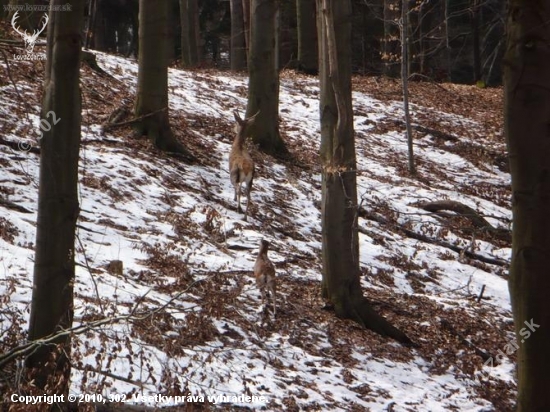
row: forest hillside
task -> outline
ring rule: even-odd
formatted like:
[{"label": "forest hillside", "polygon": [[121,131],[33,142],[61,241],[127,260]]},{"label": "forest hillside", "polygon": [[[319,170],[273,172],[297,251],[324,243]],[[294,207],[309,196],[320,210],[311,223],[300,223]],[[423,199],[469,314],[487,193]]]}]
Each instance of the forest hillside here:
[{"label": "forest hillside", "polygon": [[[83,113],[80,171],[80,208],[76,254],[75,313],[74,331],[71,393],[112,396],[153,407],[171,406],[171,398],[145,398],[193,394],[192,405],[178,406],[177,410],[393,411],[511,411],[515,395],[514,350],[506,350],[514,337],[507,282],[510,249],[511,203],[510,178],[502,133],[501,90],[428,83],[410,84],[417,177],[408,176],[400,83],[382,78],[355,78],[353,99],[358,167],[360,254],[363,289],[374,308],[414,340],[415,346],[405,347],[333,315],[320,297],[321,250],[318,79],[283,71],[280,95],[280,130],[293,158],[276,160],[249,146],[257,167],[248,221],[236,211],[228,170],[228,157],[233,137],[233,109],[245,114],[247,77],[227,72],[169,70],[170,121],[175,134],[196,158],[192,161],[157,151],[149,141],[134,137],[129,120],[135,94],[137,62],[96,52],[99,69],[82,65],[81,81]],[[32,287],[39,157],[38,137],[43,63],[1,61],[0,163],[3,171],[0,183],[0,354],[25,341]],[[278,278],[278,306],[275,320],[264,310],[251,273],[261,239],[269,240]],[[18,369],[12,363],[0,370],[0,392],[7,395],[17,390],[8,386]],[[113,260],[124,262],[119,272]]]}]

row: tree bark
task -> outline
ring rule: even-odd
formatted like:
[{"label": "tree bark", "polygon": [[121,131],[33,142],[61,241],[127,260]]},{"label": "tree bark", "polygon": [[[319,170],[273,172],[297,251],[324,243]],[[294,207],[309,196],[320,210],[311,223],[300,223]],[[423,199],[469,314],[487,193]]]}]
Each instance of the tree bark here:
[{"label": "tree bark", "polygon": [[250,39],[250,21],[251,17],[250,6],[250,0],[242,0],[243,14],[244,33],[245,37],[245,43],[247,58],[247,62],[249,61]]},{"label": "tree bark", "polygon": [[[82,36],[84,9],[84,3],[76,0],[52,0],[51,5],[59,7],[64,4],[71,5],[71,11],[50,11],[49,15],[47,56],[41,117],[42,131],[37,226],[33,287],[29,328],[29,340],[36,340],[72,326],[73,318],[74,257],[76,221],[79,214],[78,189],[78,166],[81,129],[81,100],[79,84],[80,55],[83,42]],[[70,372],[70,367],[67,356],[71,353],[70,336],[58,340],[59,349],[55,346],[43,346],[27,358],[27,366],[32,372],[36,387],[54,389],[58,394],[67,392]]]},{"label": "tree bark", "polygon": [[90,0],[87,6],[88,8],[88,15],[85,40],[84,47],[85,50],[89,49],[93,43],[93,39],[95,32],[97,12],[97,6],[98,0]]},{"label": "tree bark", "polygon": [[401,43],[402,47],[401,56],[401,75],[403,95],[403,105],[406,130],[406,134],[408,153],[408,170],[411,175],[415,175],[416,171],[414,158],[413,141],[409,104],[408,81],[410,65],[409,64],[409,33],[408,29],[409,15],[408,0],[402,0],[402,6]]},{"label": "tree bark", "polygon": [[450,5],[450,0],[443,0],[444,10],[444,27],[445,45],[445,49],[443,65],[448,81],[452,83],[452,65],[451,58],[452,52],[450,42],[450,19],[451,19],[449,11]]},{"label": "tree bark", "polygon": [[[169,14],[167,29],[168,31],[166,39],[167,44],[166,47],[166,53],[167,63],[169,67],[174,61],[178,59],[176,52],[176,37],[180,34],[177,29],[178,29],[178,23],[179,15],[178,17],[179,5],[179,0],[162,0],[168,2]],[[131,44],[131,40],[128,34],[124,36],[127,40],[127,44]],[[127,33],[127,29],[125,32]]]},{"label": "tree bark", "polygon": [[188,13],[189,41],[190,63],[193,66],[197,66],[201,58],[200,48],[199,46],[200,42],[199,19],[198,14],[199,12],[197,0],[188,0]]},{"label": "tree bark", "polygon": [[134,112],[136,118],[143,118],[136,123],[136,135],[149,137],[158,149],[188,155],[187,151],[175,138],[170,128],[168,113],[168,88],[167,45],[166,38],[168,34],[168,8],[169,4],[167,1],[153,2],[146,0],[140,0],[139,7],[139,48],[137,97]]},{"label": "tree bark", "polygon": [[198,17],[198,11],[197,0],[179,0],[180,8],[181,34],[182,66],[188,68],[197,66],[199,61],[199,40]]},{"label": "tree bark", "polygon": [[250,131],[253,141],[258,144],[261,150],[272,155],[287,155],[287,148],[279,133],[278,124],[279,88],[279,78],[276,55],[276,18],[278,4],[277,0],[251,0],[251,38],[249,66],[249,93],[246,117],[251,117],[259,111],[258,116]]},{"label": "tree bark", "polygon": [[423,2],[419,5],[419,24],[418,28],[419,34],[419,73],[423,75],[427,75],[427,64],[428,58],[429,42],[426,36],[428,32],[429,34],[431,19],[430,21],[431,14],[427,10],[427,4]]},{"label": "tree bark", "polygon": [[315,0],[296,0],[297,16],[298,48],[298,70],[307,74],[316,75],[318,72],[318,52],[317,39],[316,16],[316,7]]},{"label": "tree bark", "polygon": [[93,38],[93,46],[96,50],[112,52],[116,52],[117,44],[117,35],[116,30],[119,25],[119,14],[114,12],[117,6],[109,3],[109,0],[97,0],[95,7]]},{"label": "tree bark", "polygon": [[480,38],[480,17],[479,8],[480,10],[479,0],[472,0],[471,20],[472,32],[472,42],[473,66],[474,84],[481,80],[481,61]]},{"label": "tree bark", "polygon": [[181,66],[185,68],[191,67],[190,54],[190,48],[189,25],[189,11],[188,9],[187,0],[179,0],[180,10],[181,36]]},{"label": "tree bark", "polygon": [[549,128],[550,118],[550,4],[546,2],[533,2],[525,0],[510,0],[508,9],[507,46],[505,58],[505,132],[507,139],[512,179],[513,203],[512,260],[510,270],[509,286],[518,346],[518,412],[550,411],[550,350],[550,300],[547,295],[550,288],[550,277],[548,272],[550,265],[550,160]]},{"label": "tree bark", "polygon": [[230,63],[231,70],[238,71],[246,70],[246,49],[244,25],[243,14],[242,0],[231,0],[230,3],[231,20]]},{"label": "tree bark", "polygon": [[420,64],[419,63],[420,46],[419,45],[420,41],[419,37],[420,31],[419,27],[420,23],[420,14],[419,7],[416,7],[416,1],[410,0],[406,6],[407,10],[405,14],[407,20],[403,23],[407,26],[405,31],[407,35],[407,52],[408,56],[407,60],[409,76],[414,73],[418,73]]},{"label": "tree bark", "polygon": [[322,249],[323,269],[322,294],[334,307],[337,316],[352,319],[365,327],[385,336],[389,336],[403,343],[410,343],[409,338],[376,313],[362,293],[360,282],[359,249],[357,224],[358,214],[356,178],[356,169],[351,92],[351,0],[318,0],[320,39],[321,136],[322,188]]}]

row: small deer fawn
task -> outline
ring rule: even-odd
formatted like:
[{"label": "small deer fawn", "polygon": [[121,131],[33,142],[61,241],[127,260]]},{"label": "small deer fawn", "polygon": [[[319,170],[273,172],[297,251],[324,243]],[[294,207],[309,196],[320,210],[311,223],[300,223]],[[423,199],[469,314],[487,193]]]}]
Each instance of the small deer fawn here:
[{"label": "small deer fawn", "polygon": [[256,279],[257,286],[261,292],[262,304],[263,305],[266,299],[266,292],[269,291],[273,306],[273,314],[276,315],[276,278],[275,267],[268,257],[267,253],[270,243],[263,239],[260,244],[260,248],[254,267],[254,275]]},{"label": "small deer fawn", "polygon": [[238,205],[238,212],[242,213],[240,201],[241,195],[241,184],[245,181],[247,200],[247,205],[243,220],[247,220],[248,209],[251,202],[250,197],[254,175],[254,163],[250,155],[244,146],[244,142],[247,135],[249,126],[253,124],[255,119],[259,112],[249,118],[241,119],[237,111],[234,111],[234,116],[237,123],[235,127],[236,136],[233,143],[229,158],[230,179],[235,189],[235,195],[234,199]]}]

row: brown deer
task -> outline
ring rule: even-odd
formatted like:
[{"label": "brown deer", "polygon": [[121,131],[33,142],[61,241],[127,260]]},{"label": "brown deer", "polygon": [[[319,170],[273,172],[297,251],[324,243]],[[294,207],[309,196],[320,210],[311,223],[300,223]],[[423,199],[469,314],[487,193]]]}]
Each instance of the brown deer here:
[{"label": "brown deer", "polygon": [[262,304],[263,306],[266,299],[266,293],[268,290],[273,306],[273,315],[276,316],[276,278],[275,267],[268,257],[267,253],[270,243],[265,240],[261,240],[260,247],[254,267],[254,275],[256,279],[257,286],[261,292]]},{"label": "brown deer", "polygon": [[255,119],[259,112],[249,118],[241,119],[237,111],[234,111],[234,116],[237,123],[235,126],[236,137],[235,137],[229,157],[229,162],[230,178],[235,190],[235,195],[234,199],[238,204],[238,212],[242,213],[240,201],[241,195],[241,185],[244,181],[246,187],[247,205],[243,220],[247,220],[248,209],[251,202],[250,197],[254,175],[254,163],[250,155],[244,146],[245,139],[248,134],[248,128],[253,124]]}]

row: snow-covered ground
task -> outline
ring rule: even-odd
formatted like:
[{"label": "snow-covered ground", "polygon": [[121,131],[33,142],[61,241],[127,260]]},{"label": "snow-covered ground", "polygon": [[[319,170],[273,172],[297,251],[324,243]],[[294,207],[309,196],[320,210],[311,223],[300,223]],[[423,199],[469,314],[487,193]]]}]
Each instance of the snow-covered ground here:
[{"label": "snow-covered ground", "polygon": [[[475,119],[423,105],[412,105],[414,123],[425,127],[415,133],[418,178],[406,174],[406,144],[400,102],[374,97],[363,86],[353,93],[361,211],[359,221],[363,288],[375,308],[416,341],[418,348],[406,348],[325,311],[320,296],[320,208],[321,186],[317,156],[319,141],[318,89],[316,79],[289,73],[282,76],[280,98],[280,130],[295,158],[281,162],[252,149],[257,165],[249,221],[236,212],[227,166],[232,137],[233,109],[245,113],[247,78],[229,73],[169,69],[170,115],[174,132],[200,161],[190,164],[156,151],[147,141],[133,137],[129,126],[102,134],[100,126],[115,108],[131,107],[137,76],[137,63],[118,57],[97,53],[98,62],[114,79],[83,68],[83,115],[80,184],[81,215],[78,224],[75,312],[75,325],[96,322],[106,317],[114,320],[74,336],[72,394],[102,394],[104,398],[163,406],[181,401],[167,396],[193,394],[191,401],[210,400],[228,409],[241,405],[265,410],[374,411],[511,411],[515,387],[513,354],[491,368],[485,365],[479,351],[494,356],[513,336],[506,276],[511,244],[489,232],[476,231],[465,217],[428,213],[421,203],[449,199],[470,206],[497,228],[511,228],[509,174],[491,159],[504,153],[502,138],[486,139],[484,126]],[[0,144],[1,197],[27,209],[29,214],[0,205],[0,351],[23,342],[31,299],[39,156],[33,151],[18,151]],[[34,62],[19,62],[12,67],[23,103],[2,69],[0,125],[5,140],[37,146],[40,71]],[[270,256],[277,268],[280,294],[277,319],[270,319],[260,306],[260,296],[250,275],[258,246],[263,237],[273,244]],[[107,266],[111,260],[123,260],[123,274],[109,273]],[[470,254],[450,250],[445,244],[455,245]],[[19,74],[35,69],[36,78]],[[495,264],[479,261],[478,256],[494,260]],[[485,285],[481,302],[476,298]],[[410,237],[407,230],[424,237]]]}]

